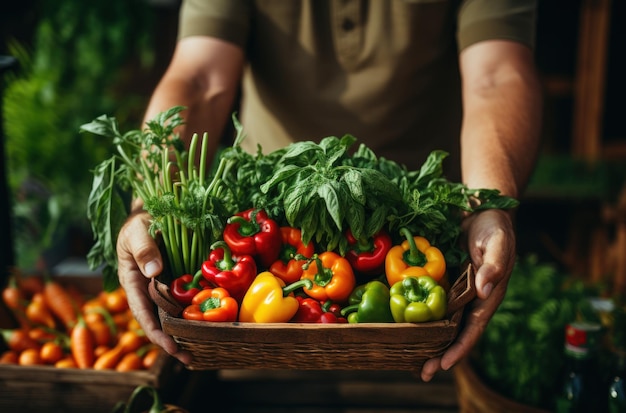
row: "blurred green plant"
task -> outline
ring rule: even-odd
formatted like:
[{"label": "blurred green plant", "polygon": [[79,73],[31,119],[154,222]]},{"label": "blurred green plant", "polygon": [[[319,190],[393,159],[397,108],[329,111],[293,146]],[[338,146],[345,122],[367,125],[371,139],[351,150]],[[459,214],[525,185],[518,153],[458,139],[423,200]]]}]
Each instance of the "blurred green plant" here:
[{"label": "blurred green plant", "polygon": [[153,34],[154,10],[145,2],[137,0],[38,0],[37,4],[39,17],[32,38],[32,44],[25,44],[11,38],[8,43],[9,53],[19,60],[19,70],[7,76],[3,105],[3,114],[8,162],[9,185],[14,203],[13,213],[16,265],[21,268],[31,269],[40,253],[51,246],[58,235],[73,226],[89,233],[86,208],[91,182],[91,169],[108,156],[111,149],[109,140],[94,140],[79,133],[79,126],[103,113],[113,114],[121,123],[139,124],[146,98],[129,86],[129,72],[135,74],[149,71],[154,62]]},{"label": "blurred green plant", "polygon": [[553,374],[560,372],[564,362],[563,345],[565,326],[572,321],[583,320],[601,322],[599,315],[593,309],[588,298],[598,296],[599,286],[590,285],[582,280],[571,276],[550,262],[541,262],[534,254],[524,257],[519,257],[512,272],[505,297],[484,331],[472,357],[475,368],[488,385],[502,395],[527,405],[542,408],[551,408],[558,381]]}]

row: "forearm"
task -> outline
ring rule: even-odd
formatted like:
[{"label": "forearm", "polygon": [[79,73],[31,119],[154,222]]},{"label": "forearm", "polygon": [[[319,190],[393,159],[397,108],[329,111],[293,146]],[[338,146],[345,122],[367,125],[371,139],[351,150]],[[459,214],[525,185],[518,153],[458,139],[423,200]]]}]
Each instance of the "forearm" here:
[{"label": "forearm", "polygon": [[206,132],[210,142],[208,150],[209,157],[213,156],[221,138],[226,124],[230,119],[238,89],[243,65],[243,51],[235,45],[218,39],[201,37],[183,39],[178,43],[171,62],[166,72],[154,91],[144,116],[144,122],[152,118],[159,113],[179,104],[187,109],[181,113],[186,123],[177,131],[183,140],[188,144],[195,133],[201,136]]},{"label": "forearm", "polygon": [[481,72],[471,71],[465,76],[463,90],[464,118],[461,136],[463,182],[471,188],[490,188],[499,189],[503,194],[518,198],[526,187],[534,166],[539,145],[542,108],[540,86],[532,64],[532,56],[525,56],[531,50],[519,50],[501,61],[494,57],[487,70]]},{"label": "forearm", "polygon": [[197,133],[201,136],[206,132],[210,138],[212,143],[210,152],[213,153],[223,131],[233,105],[234,98],[231,94],[219,93],[212,93],[203,86],[199,85],[192,79],[185,78],[173,73],[165,75],[153,93],[144,116],[144,122],[150,120],[159,113],[177,105],[181,105],[188,108],[181,113],[186,123],[177,131],[183,140],[188,144],[193,134]]}]

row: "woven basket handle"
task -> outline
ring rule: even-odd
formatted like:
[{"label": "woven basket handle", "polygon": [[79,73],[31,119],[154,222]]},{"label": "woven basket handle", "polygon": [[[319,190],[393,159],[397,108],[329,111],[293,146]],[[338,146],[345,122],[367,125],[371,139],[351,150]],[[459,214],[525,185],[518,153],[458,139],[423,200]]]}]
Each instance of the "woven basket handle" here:
[{"label": "woven basket handle", "polygon": [[184,309],[182,305],[175,300],[171,294],[168,286],[155,278],[152,278],[148,286],[149,294],[154,303],[160,308],[173,317],[179,317]]},{"label": "woven basket handle", "polygon": [[469,263],[466,269],[454,283],[449,292],[447,315],[453,314],[473,300],[476,296],[475,277],[475,273],[473,265]]}]

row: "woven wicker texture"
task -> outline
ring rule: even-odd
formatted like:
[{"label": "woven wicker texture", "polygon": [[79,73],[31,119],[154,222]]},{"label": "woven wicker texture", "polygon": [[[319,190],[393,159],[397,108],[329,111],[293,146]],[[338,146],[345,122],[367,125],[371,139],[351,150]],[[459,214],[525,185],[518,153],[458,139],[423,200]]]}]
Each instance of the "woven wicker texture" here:
[{"label": "woven wicker texture", "polygon": [[193,353],[194,361],[186,367],[196,370],[237,369],[367,370],[420,370],[425,361],[442,354],[455,338],[458,333],[465,305],[475,297],[474,274],[471,265],[456,279],[448,294],[448,314],[445,320],[425,323],[311,324],[297,323],[215,323],[185,320],[179,317],[179,310],[173,307],[166,287],[155,280],[151,285],[151,296],[158,306],[163,331],[173,337],[183,349]]}]

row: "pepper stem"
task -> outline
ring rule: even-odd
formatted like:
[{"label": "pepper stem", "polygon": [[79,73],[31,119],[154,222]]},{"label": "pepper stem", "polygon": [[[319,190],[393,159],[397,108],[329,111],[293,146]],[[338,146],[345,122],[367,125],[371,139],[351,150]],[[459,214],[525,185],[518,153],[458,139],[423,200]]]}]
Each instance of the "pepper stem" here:
[{"label": "pepper stem", "polygon": [[313,282],[309,279],[301,279],[282,288],[283,292],[283,297],[286,297],[291,293],[300,288],[302,288],[311,289],[313,286]]},{"label": "pepper stem", "polygon": [[260,225],[258,223],[257,216],[260,210],[256,209],[250,213],[250,221],[241,216],[237,215],[233,216],[228,219],[229,224],[237,223],[239,226],[237,230],[240,235],[244,236],[251,236],[261,231]]},{"label": "pepper stem", "polygon": [[311,258],[309,258],[302,268],[306,270],[314,260],[316,266],[317,272],[314,277],[315,284],[321,287],[325,287],[332,279],[333,275],[332,270],[324,267],[320,258],[318,254],[314,254]]},{"label": "pepper stem", "polygon": [[188,289],[195,288],[201,288],[200,283],[200,282],[204,277],[202,273],[202,270],[198,270],[194,275],[191,282],[188,285]]},{"label": "pepper stem", "polygon": [[347,315],[356,311],[358,311],[359,307],[359,303],[355,304],[353,304],[345,307],[341,309],[341,315],[345,317]]},{"label": "pepper stem", "polygon": [[[235,263],[232,257],[232,253],[228,245],[225,241],[221,240],[212,244],[210,248],[213,250],[220,248],[224,250],[223,258],[215,263],[216,267],[223,271],[226,270],[230,270],[234,267]],[[194,279],[195,282],[195,276]]]},{"label": "pepper stem", "polygon": [[410,266],[417,266],[422,267],[426,262],[426,258],[424,254],[419,250],[417,246],[413,235],[408,228],[404,227],[400,229],[400,233],[405,237],[409,244],[409,249],[403,253],[403,260]]}]

